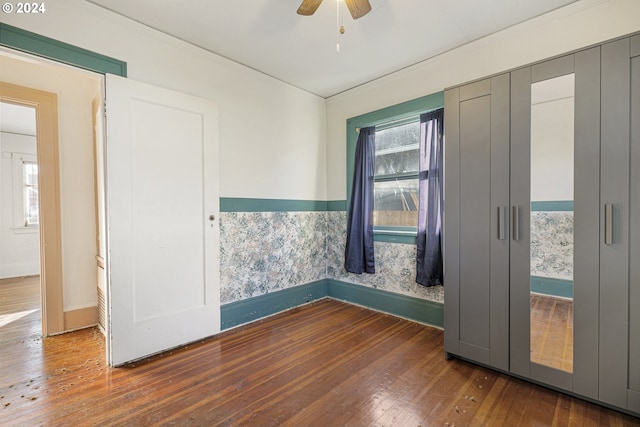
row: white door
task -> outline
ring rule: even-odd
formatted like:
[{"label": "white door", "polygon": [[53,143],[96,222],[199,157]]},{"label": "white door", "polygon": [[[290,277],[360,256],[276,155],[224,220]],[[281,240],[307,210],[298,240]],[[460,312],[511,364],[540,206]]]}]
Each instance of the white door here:
[{"label": "white door", "polygon": [[218,135],[217,106],[210,101],[108,74],[106,81],[106,114],[107,132],[106,155],[108,274],[108,307],[110,318],[108,355],[113,367],[220,332],[218,193]]}]

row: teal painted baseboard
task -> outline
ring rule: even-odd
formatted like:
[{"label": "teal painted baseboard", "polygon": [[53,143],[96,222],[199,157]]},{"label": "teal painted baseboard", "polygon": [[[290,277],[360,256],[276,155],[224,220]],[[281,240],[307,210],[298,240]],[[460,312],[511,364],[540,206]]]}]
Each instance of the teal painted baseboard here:
[{"label": "teal painted baseboard", "polygon": [[335,280],[327,279],[329,292],[328,296],[332,298],[349,302],[423,323],[438,327],[443,327],[443,304],[412,297],[368,287]]},{"label": "teal painted baseboard", "polygon": [[313,301],[326,297],[328,292],[327,287],[328,286],[325,280],[321,280],[316,282],[294,287],[223,305],[221,307],[221,328],[224,330],[268,316]]},{"label": "teal painted baseboard", "polygon": [[221,325],[224,330],[293,308],[303,304],[327,297],[348,302],[438,327],[443,327],[443,308],[442,304],[381,290],[330,279],[325,279],[318,281],[227,304],[221,305]]},{"label": "teal painted baseboard", "polygon": [[570,280],[559,279],[539,276],[530,276],[530,288],[531,292],[547,295],[568,298],[573,298],[573,282]]}]

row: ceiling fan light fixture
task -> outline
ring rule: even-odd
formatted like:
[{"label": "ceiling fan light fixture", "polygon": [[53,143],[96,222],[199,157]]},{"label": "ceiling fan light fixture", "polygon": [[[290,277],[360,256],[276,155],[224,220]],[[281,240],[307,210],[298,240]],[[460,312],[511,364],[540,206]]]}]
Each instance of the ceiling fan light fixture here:
[{"label": "ceiling fan light fixture", "polygon": [[358,19],[364,16],[371,11],[371,6],[368,0],[344,0],[348,8],[353,19]]},{"label": "ceiling fan light fixture", "polygon": [[303,0],[303,1],[296,12],[300,15],[307,16],[313,15],[320,5],[322,1],[323,0]]},{"label": "ceiling fan light fixture", "polygon": [[[371,6],[368,0],[344,0],[349,11],[353,19],[358,19],[365,15],[371,11]],[[309,16],[314,14],[322,2],[322,0],[303,0],[297,11],[299,15]]]}]

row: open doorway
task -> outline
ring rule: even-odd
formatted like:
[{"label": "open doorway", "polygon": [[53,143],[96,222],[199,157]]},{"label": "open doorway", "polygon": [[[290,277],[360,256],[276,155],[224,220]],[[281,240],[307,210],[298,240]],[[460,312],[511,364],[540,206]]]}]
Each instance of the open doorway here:
[{"label": "open doorway", "polygon": [[36,109],[32,106],[0,101],[0,325],[3,337],[32,336],[42,334],[42,321],[40,277],[40,249],[36,123]]},{"label": "open doorway", "polygon": [[94,128],[92,116],[92,100],[102,98],[102,76],[90,73],[2,49],[0,53],[0,99],[3,103],[34,108],[36,112],[37,156],[39,177],[40,221],[39,249],[42,268],[41,285],[42,303],[42,335],[47,336],[98,324],[98,310],[96,256],[97,231],[94,186]]}]

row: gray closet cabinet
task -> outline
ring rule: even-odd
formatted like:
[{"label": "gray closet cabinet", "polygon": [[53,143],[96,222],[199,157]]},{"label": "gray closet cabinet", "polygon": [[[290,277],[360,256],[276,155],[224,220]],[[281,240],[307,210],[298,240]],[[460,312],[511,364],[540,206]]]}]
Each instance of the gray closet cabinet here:
[{"label": "gray closet cabinet", "polygon": [[445,261],[445,351],[448,356],[457,356],[632,412],[640,413],[640,34],[604,44],[445,91],[444,251]]},{"label": "gray closet cabinet", "polygon": [[508,224],[509,188],[509,119],[510,75],[506,74],[445,91],[445,129],[444,212],[445,341],[445,351],[505,371],[509,369],[509,247]]}]

